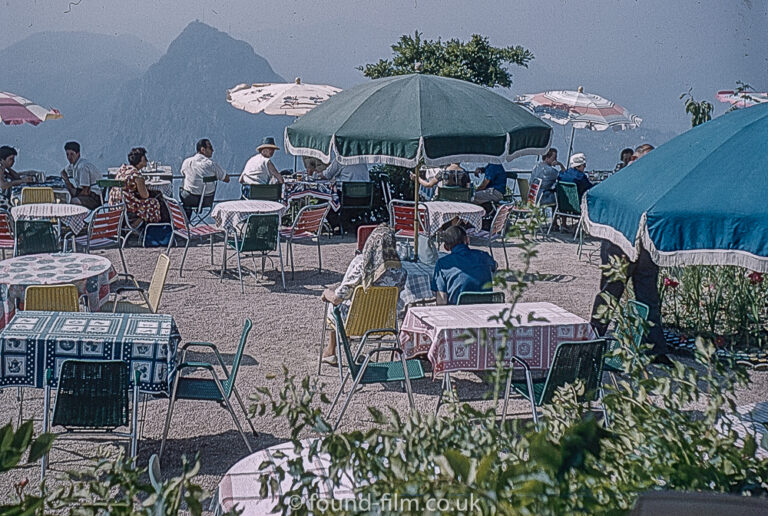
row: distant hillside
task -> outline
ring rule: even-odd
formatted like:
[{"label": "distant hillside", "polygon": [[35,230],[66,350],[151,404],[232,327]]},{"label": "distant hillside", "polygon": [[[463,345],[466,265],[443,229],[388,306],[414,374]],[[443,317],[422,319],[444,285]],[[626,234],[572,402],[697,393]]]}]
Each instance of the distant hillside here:
[{"label": "distant hillside", "polygon": [[[28,97],[41,104],[60,109],[65,118],[36,126],[2,127],[0,142],[19,147],[18,169],[39,169],[56,174],[65,164],[63,144],[67,139],[78,139],[84,147],[84,154],[101,168],[120,165],[132,146],[146,146],[151,159],[171,164],[177,172],[183,158],[194,153],[194,144],[201,136],[213,140],[216,160],[230,172],[239,172],[263,136],[274,135],[280,142],[284,126],[294,120],[289,117],[255,116],[233,108],[226,101],[226,90],[241,82],[283,82],[264,58],[256,54],[252,47],[202,23],[193,22],[173,41],[164,55],[134,37],[119,37],[82,33],[40,33],[0,51],[0,58],[15,72],[3,81],[2,88]],[[289,166],[291,159],[278,152],[278,166]]]}]

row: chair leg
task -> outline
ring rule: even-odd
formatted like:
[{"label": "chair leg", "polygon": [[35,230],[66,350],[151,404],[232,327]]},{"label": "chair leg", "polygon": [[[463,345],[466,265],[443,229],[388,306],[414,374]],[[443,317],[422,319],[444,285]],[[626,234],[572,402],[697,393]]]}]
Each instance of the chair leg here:
[{"label": "chair leg", "polygon": [[332,402],[331,406],[326,415],[326,418],[330,418],[331,415],[335,407],[343,392],[344,387],[350,375],[348,374],[343,376],[340,387],[333,401]]},{"label": "chair leg", "polygon": [[168,246],[167,246],[166,250],[166,254],[169,255],[170,255],[171,248],[175,243],[175,239],[176,237],[175,232],[172,232],[172,234],[169,240]]},{"label": "chair leg", "polygon": [[[50,428],[50,406],[51,388],[47,381],[46,383],[44,394],[44,403],[43,426],[43,433],[47,433]],[[41,459],[41,482],[44,480],[45,472],[47,468],[49,460],[48,451]]]},{"label": "chair leg", "polygon": [[170,397],[169,402],[163,433],[160,450],[158,456],[160,458],[162,458],[168,433],[173,411],[174,406],[176,398],[176,395],[180,374],[177,370]]},{"label": "chair leg", "polygon": [[23,410],[24,394],[23,387],[17,387],[17,402],[19,406],[17,425],[18,428],[21,425],[23,417]]},{"label": "chair leg", "polygon": [[443,379],[442,381],[440,395],[439,395],[435,410],[435,417],[437,417],[440,408],[443,400],[444,394],[447,390],[451,389],[450,377],[448,373],[444,373]]},{"label": "chair leg", "polygon": [[256,431],[250,418],[249,418],[247,410],[243,401],[237,389],[233,385],[233,392],[243,412],[245,418],[251,428],[252,432],[254,436],[258,436],[258,432]]},{"label": "chair leg", "polygon": [[[321,334],[321,343],[319,356],[318,363],[318,376],[321,372],[322,368],[322,362],[324,347],[325,338],[327,327],[327,313],[329,304],[326,300],[323,305],[324,309],[322,315],[323,320]],[[337,361],[339,358],[337,356]]]},{"label": "chair leg", "polygon": [[502,240],[502,246],[505,259],[506,269],[507,270],[509,270],[509,264],[507,251],[505,243],[505,237],[502,237],[501,242]]},{"label": "chair leg", "polygon": [[244,293],[244,289],[242,275],[241,263],[240,256],[240,252],[238,248],[236,255],[238,269],[238,273],[241,289],[241,293]]},{"label": "chair leg", "polygon": [[118,249],[122,264],[123,268],[125,274],[129,274],[127,272],[127,266],[122,247],[119,242],[119,237],[118,240]]},{"label": "chair leg", "polygon": [[503,425],[506,418],[509,398],[511,393],[511,385],[514,368],[511,368],[508,374],[507,379],[505,390],[505,394],[501,423]]},{"label": "chair leg", "polygon": [[223,397],[225,405],[231,416],[246,445],[250,454],[254,452],[246,436],[240,423],[228,398],[224,394],[222,389],[219,384],[219,389]]},{"label": "chair leg", "polygon": [[401,360],[404,374],[406,391],[407,391],[411,411],[415,410],[415,406],[413,398],[412,387],[411,385],[407,367],[407,362],[405,357],[405,353],[401,353]]},{"label": "chair leg", "polygon": [[295,274],[294,264],[294,260],[292,244],[292,240],[289,239],[287,245],[287,252],[289,256],[291,268],[291,280],[294,280]]},{"label": "chair leg", "polygon": [[318,273],[322,273],[322,258],[321,254],[320,237],[320,233],[318,230],[318,233],[316,237],[317,241],[318,255]]},{"label": "chair leg", "polygon": [[526,369],[525,371],[525,375],[527,387],[532,413],[534,423],[538,428],[538,417],[537,412],[534,392],[532,379],[531,375],[530,370]]},{"label": "chair leg", "polygon": [[227,246],[227,240],[225,235],[224,247],[223,250],[222,261],[222,265],[220,275],[220,283],[223,282],[223,276],[225,271],[227,256],[226,258]]},{"label": "chair leg", "polygon": [[139,390],[139,386],[135,382],[133,390],[132,426],[131,429],[131,467],[136,468],[135,460],[137,455],[138,441],[138,410]]},{"label": "chair leg", "polygon": [[181,278],[183,271],[183,265],[184,265],[188,250],[191,238],[187,238],[185,247],[179,271],[179,275]]},{"label": "chair leg", "polygon": [[278,240],[278,244],[277,246],[280,264],[283,289],[286,290],[285,277],[284,265],[282,253],[281,248]]},{"label": "chair leg", "polygon": [[356,390],[360,380],[362,378],[364,370],[362,368],[358,373],[352,386],[350,392],[347,397],[335,424],[334,424],[333,428],[334,432],[338,427],[349,404]]}]

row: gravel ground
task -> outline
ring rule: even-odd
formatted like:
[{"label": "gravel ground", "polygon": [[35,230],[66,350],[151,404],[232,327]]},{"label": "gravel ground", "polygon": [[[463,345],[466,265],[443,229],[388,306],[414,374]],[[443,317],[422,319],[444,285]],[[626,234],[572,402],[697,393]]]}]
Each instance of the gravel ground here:
[{"label": "gravel ground", "polygon": [[[190,248],[183,277],[177,272],[182,250],[174,249],[171,254],[172,268],[168,277],[160,311],[174,316],[184,341],[209,341],[216,344],[229,361],[235,349],[245,317],[251,318],[254,323],[237,381],[238,390],[245,396],[262,386],[276,387],[278,382],[266,379],[269,374],[281,375],[283,366],[298,377],[316,375],[323,306],[319,299],[322,290],[339,282],[354,252],[355,244],[351,237],[323,239],[323,273],[317,273],[316,247],[299,245],[295,247],[297,269],[294,280],[287,272],[288,291],[281,290],[278,273],[268,263],[265,277],[245,276],[245,294],[241,294],[236,273],[229,273],[220,283],[217,267],[211,266],[208,245]],[[181,401],[176,405],[167,448],[162,462],[164,475],[176,473],[180,470],[180,455],[200,453],[202,467],[198,482],[213,492],[224,473],[248,452],[228,413],[216,404]],[[525,295],[523,301],[549,301],[587,319],[597,289],[599,270],[595,263],[596,243],[588,244],[583,259],[577,260],[575,243],[566,235],[558,234],[551,238],[542,238],[533,268],[542,278]],[[345,417],[347,428],[371,425],[365,406],[392,406],[403,412],[407,410],[407,398],[404,393],[370,385],[356,395]],[[158,452],[168,399],[153,399],[146,403],[146,420],[139,452],[139,465],[146,466],[150,455]],[[290,433],[284,421],[265,416],[252,419],[259,437],[248,436],[254,451],[286,440]],[[140,279],[149,280],[160,249],[128,248],[125,252],[130,271]],[[440,386],[439,379],[414,382],[414,397],[419,411],[433,411]],[[465,372],[454,376],[461,399],[481,399],[486,391],[479,376]],[[12,493],[12,484],[26,477],[37,480],[40,465],[31,465],[0,476],[0,493]],[[754,373],[751,388],[739,393],[739,404],[765,400],[767,373]],[[51,478],[59,471],[83,467],[84,461],[61,450],[52,452]],[[16,389],[0,390],[0,413],[5,421],[17,417]],[[24,418],[40,417],[42,410],[42,391],[26,389]],[[322,376],[330,393],[336,392],[339,382],[336,370],[325,365]],[[98,444],[77,441],[65,445],[87,456],[96,455]],[[510,404],[513,417],[529,417],[526,404],[515,400]],[[119,260],[116,251],[102,251],[119,267]],[[509,253],[512,268],[519,264],[514,247]],[[497,262],[503,263],[502,249],[493,249]],[[214,357],[209,354],[197,357],[211,361]],[[220,267],[220,244],[215,258]],[[252,261],[245,264],[252,270]]]}]

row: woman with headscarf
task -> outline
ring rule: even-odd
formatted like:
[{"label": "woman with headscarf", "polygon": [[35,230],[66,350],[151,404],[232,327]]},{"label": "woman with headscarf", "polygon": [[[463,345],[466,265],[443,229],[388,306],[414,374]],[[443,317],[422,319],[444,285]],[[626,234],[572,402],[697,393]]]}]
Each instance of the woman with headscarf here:
[{"label": "woman with headscarf", "polygon": [[[405,284],[407,272],[403,269],[396,249],[395,234],[394,230],[385,224],[380,224],[371,234],[366,242],[361,254],[356,256],[349,265],[341,284],[335,289],[326,289],[322,295],[322,299],[330,304],[329,309],[335,306],[341,306],[342,316],[346,318],[355,288],[360,284],[366,290],[372,286],[395,286],[402,288]],[[336,365],[336,336],[334,330],[323,353],[323,362],[332,365]],[[333,321],[330,310],[326,315],[330,320],[333,328]]]}]

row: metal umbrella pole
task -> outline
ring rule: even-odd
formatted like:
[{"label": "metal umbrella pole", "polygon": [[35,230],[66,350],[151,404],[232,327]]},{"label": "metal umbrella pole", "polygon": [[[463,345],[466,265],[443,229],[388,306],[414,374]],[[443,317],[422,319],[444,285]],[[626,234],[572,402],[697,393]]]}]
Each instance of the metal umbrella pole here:
[{"label": "metal umbrella pole", "polygon": [[420,165],[417,165],[414,170],[414,234],[414,262],[418,262],[419,226],[419,181]]}]

